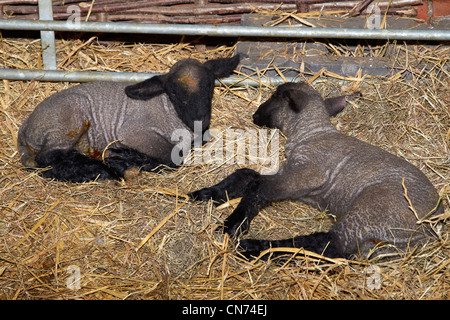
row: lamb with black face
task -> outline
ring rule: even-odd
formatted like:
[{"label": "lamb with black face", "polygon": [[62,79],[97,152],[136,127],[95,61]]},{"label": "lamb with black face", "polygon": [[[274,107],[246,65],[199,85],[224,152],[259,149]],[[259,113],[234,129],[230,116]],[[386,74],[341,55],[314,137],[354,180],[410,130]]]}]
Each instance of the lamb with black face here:
[{"label": "lamb with black face", "polygon": [[[330,231],[297,236],[289,239],[273,240],[241,239],[239,243],[240,251],[247,256],[257,256],[266,249],[278,247],[292,247],[301,248],[331,257],[349,257],[353,256],[372,257],[402,253],[415,246],[423,244],[434,232],[424,224],[417,225],[417,219],[442,213],[443,209],[439,196],[432,184],[420,170],[405,160],[374,146],[339,132],[330,121],[330,117],[342,111],[348,99],[356,97],[360,93],[324,99],[309,85],[302,83],[288,83],[278,87],[275,93],[259,107],[253,117],[255,124],[280,129],[288,138],[285,147],[286,160],[276,175],[263,176],[250,169],[241,169],[214,186],[190,193],[191,198],[206,201],[210,198],[221,203],[232,197],[242,197],[241,202],[223,224],[223,230],[236,240],[249,229],[251,221],[259,211],[273,201],[288,200],[299,200],[320,210],[328,210],[336,219]],[[417,214],[412,213],[409,202],[405,197],[405,188]]]},{"label": "lamb with black face", "polygon": [[[176,168],[182,161],[173,161],[172,152],[176,144],[172,139],[173,132],[183,129],[193,137],[196,122],[200,123],[202,132],[209,128],[211,113],[211,105],[215,79],[227,76],[233,72],[240,60],[239,55],[232,58],[210,60],[204,63],[191,59],[184,59],[176,63],[168,73],[151,78],[136,84],[109,82],[95,82],[78,85],[57,93],[40,103],[22,125],[18,135],[18,146],[22,163],[28,168],[49,168],[44,171],[38,171],[45,177],[63,181],[82,182],[97,179],[118,179],[125,176],[126,171],[131,168],[142,170],[159,172],[161,168]],[[191,141],[186,141],[187,147],[191,148]]]}]

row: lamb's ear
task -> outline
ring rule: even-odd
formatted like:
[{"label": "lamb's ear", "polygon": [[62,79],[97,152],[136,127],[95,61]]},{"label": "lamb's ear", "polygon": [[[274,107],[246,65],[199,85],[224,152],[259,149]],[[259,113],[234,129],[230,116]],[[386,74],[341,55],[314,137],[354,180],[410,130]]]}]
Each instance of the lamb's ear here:
[{"label": "lamb's ear", "polygon": [[220,78],[229,76],[235,69],[239,63],[241,58],[239,54],[231,58],[224,58],[206,61],[203,65],[213,72],[215,78]]},{"label": "lamb's ear", "polygon": [[351,95],[341,96],[330,98],[328,98],[324,100],[325,103],[325,107],[330,117],[336,116],[339,113],[345,108],[347,99],[349,101],[356,97],[362,96],[360,92],[357,92]]},{"label": "lamb's ear", "polygon": [[133,85],[128,86],[124,89],[127,96],[133,99],[140,100],[148,100],[164,92],[164,87],[165,75],[160,76],[155,76],[151,78]]},{"label": "lamb's ear", "polygon": [[298,113],[299,112],[309,103],[309,99],[307,96],[303,96],[305,95],[300,96],[297,90],[287,90],[282,92],[282,96],[286,99],[288,100],[289,106],[292,110]]}]

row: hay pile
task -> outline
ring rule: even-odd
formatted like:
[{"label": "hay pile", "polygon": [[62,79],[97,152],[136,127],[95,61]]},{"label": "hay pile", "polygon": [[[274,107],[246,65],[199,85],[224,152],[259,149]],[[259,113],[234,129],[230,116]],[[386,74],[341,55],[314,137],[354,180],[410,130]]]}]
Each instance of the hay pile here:
[{"label": "hay pile", "polygon": [[[289,264],[279,265],[259,261],[248,263],[233,253],[234,246],[226,237],[213,231],[216,225],[232,212],[232,207],[213,209],[209,204],[184,202],[183,194],[219,181],[238,167],[234,164],[197,164],[163,175],[143,173],[135,180],[118,183],[113,181],[74,184],[43,180],[36,173],[23,170],[15,145],[18,128],[37,104],[49,95],[75,84],[4,80],[0,84],[1,121],[0,132],[0,298],[5,299],[450,299],[450,283],[449,262],[450,246],[448,222],[444,223],[444,229],[440,239],[404,258],[392,261],[372,261],[322,260],[310,255],[295,257]],[[314,86],[326,95],[357,89],[363,91],[363,97],[353,103],[334,121],[343,132],[379,146],[412,162],[425,172],[446,202],[445,213],[448,217],[450,164],[449,151],[450,129],[449,63],[450,49],[446,47],[428,47],[412,44],[390,44],[389,51],[401,68],[392,78],[361,79],[356,76],[340,85],[336,81],[337,75],[325,73],[317,74]],[[57,53],[61,69],[72,70],[165,72],[177,60],[187,57],[202,59],[232,55],[233,47],[219,46],[209,49],[189,43],[162,44],[101,42],[96,38],[77,40],[57,40]],[[326,215],[299,203],[286,201],[273,204],[262,211],[252,224],[249,236],[259,238],[279,238],[328,229],[330,224]],[[256,88],[215,88],[212,127],[221,129],[253,127],[250,116],[261,102],[269,96],[273,88],[262,85]],[[41,67],[39,40],[13,38],[0,40],[0,67],[31,69]],[[387,50],[383,47],[360,48],[354,51],[333,42],[335,55],[384,55]],[[403,80],[400,76],[405,70],[411,73],[413,79]],[[306,80],[313,75],[305,74]]]}]

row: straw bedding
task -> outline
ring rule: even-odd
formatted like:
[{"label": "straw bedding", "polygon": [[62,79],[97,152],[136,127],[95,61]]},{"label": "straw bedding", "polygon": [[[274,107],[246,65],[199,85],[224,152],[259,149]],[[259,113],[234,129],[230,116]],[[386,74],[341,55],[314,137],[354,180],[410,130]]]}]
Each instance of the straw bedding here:
[{"label": "straw bedding", "polygon": [[[339,85],[338,76],[325,72],[314,75],[305,73],[305,80],[315,76],[314,86],[325,95],[360,89],[364,96],[349,105],[343,114],[333,120],[341,131],[381,147],[414,163],[429,177],[446,203],[444,215],[439,217],[444,223],[441,238],[405,257],[389,261],[356,261],[321,259],[317,255],[301,254],[284,264],[257,261],[248,263],[235,254],[233,243],[213,229],[233,210],[233,206],[213,209],[209,203],[185,203],[184,193],[216,183],[240,166],[232,163],[204,163],[186,166],[177,171],[162,175],[143,173],[135,179],[121,182],[110,181],[73,184],[45,180],[22,167],[15,145],[18,128],[37,104],[49,95],[75,84],[26,81],[1,81],[0,86],[1,119],[0,134],[0,298],[5,299],[450,299],[448,204],[450,193],[449,151],[450,129],[449,63],[450,51],[448,47],[429,47],[413,44],[390,44],[388,48],[392,58],[400,67],[397,74],[389,78],[349,78]],[[96,37],[88,39],[57,40],[57,54],[61,70],[80,70],[165,72],[180,58],[192,57],[203,61],[207,58],[229,56],[234,48],[220,45],[210,47],[182,41],[172,44],[104,42]],[[328,216],[299,203],[286,201],[273,204],[262,211],[252,224],[249,236],[259,238],[279,238],[328,229],[330,225]],[[256,88],[220,86],[214,91],[212,127],[218,129],[255,127],[251,122],[251,116],[261,102],[269,96],[273,88],[262,85]],[[32,39],[3,38],[0,47],[2,68],[41,68],[39,41]],[[384,56],[388,47],[358,47],[356,51],[335,43],[329,46],[331,55]],[[372,285],[373,268],[368,268],[375,265],[379,282]],[[399,74],[408,71],[412,79],[404,80]]]}]

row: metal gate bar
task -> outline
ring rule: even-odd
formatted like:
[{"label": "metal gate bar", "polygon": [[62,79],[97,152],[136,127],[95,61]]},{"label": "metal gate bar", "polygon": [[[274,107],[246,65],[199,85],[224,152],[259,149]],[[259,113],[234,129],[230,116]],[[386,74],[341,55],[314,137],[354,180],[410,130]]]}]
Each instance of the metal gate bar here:
[{"label": "metal gate bar", "polygon": [[446,30],[416,30],[390,29],[367,29],[333,28],[289,27],[262,27],[240,26],[212,25],[199,25],[185,24],[181,25],[128,23],[106,22],[78,22],[27,20],[16,20],[0,19],[0,29],[17,30],[34,30],[57,31],[86,32],[123,33],[141,33],[150,34],[173,35],[213,36],[226,37],[264,37],[297,38],[364,39],[405,40],[415,40],[446,41],[450,40],[450,31]]},{"label": "metal gate bar", "polygon": [[[445,41],[450,40],[450,31],[446,30],[361,29],[341,28],[277,27],[265,27],[210,25],[178,25],[104,22],[82,22],[27,20],[16,20],[0,19],[0,30],[27,30],[50,31],[124,33],[156,34],[165,35],[215,36],[222,37],[245,37],[288,38],[371,39]],[[28,70],[0,69],[0,78],[14,80],[68,81],[78,82],[103,80],[112,81],[140,81],[156,74],[144,73],[103,72],[81,71],[72,72],[52,70]],[[253,85],[259,85],[260,82],[247,77],[238,84]],[[280,77],[266,79],[273,85],[284,81]],[[222,82],[229,84],[236,82],[236,79],[223,79]],[[48,63],[44,68],[51,69]]]}]

